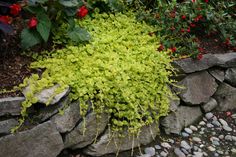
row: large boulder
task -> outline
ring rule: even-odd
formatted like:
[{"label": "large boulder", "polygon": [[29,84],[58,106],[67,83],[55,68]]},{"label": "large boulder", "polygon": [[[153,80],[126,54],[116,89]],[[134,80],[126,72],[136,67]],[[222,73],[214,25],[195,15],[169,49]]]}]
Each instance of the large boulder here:
[{"label": "large boulder", "polygon": [[191,58],[187,58],[179,60],[174,61],[173,64],[173,65],[181,71],[185,73],[191,73],[208,69],[214,66],[227,67],[236,67],[236,53],[230,52],[232,53],[220,54],[205,54],[201,60],[196,60]]},{"label": "large boulder", "polygon": [[197,105],[199,104],[208,102],[210,98],[215,92],[217,90],[218,84],[216,83],[214,78],[206,71],[201,71],[203,72],[198,72],[191,74],[190,74],[187,76],[181,81],[176,84],[183,88],[174,88],[174,89],[181,99],[182,100],[187,104],[192,105]]},{"label": "large boulder", "polygon": [[60,133],[63,133],[71,131],[75,126],[77,122],[81,119],[80,110],[80,105],[79,101],[77,101],[72,103],[65,109],[65,110],[63,114],[58,113],[54,116],[51,119],[51,120],[56,126],[56,127]]},{"label": "large boulder", "polygon": [[[70,90],[69,87],[65,89],[65,90],[60,93],[55,95],[55,91],[59,88],[61,87],[59,86],[61,85],[57,84],[49,88],[45,89],[42,90],[42,91],[35,94],[34,93],[34,97],[36,97],[39,103],[47,104],[49,100],[53,97],[51,101],[50,102],[50,104],[54,104],[60,101],[61,99],[62,98],[68,94]],[[30,86],[26,86],[28,87],[24,88],[22,92],[24,95],[25,97],[30,91]]]},{"label": "large boulder", "polygon": [[64,140],[65,148],[71,148],[73,149],[82,148],[92,143],[95,139],[98,136],[104,131],[109,121],[109,115],[104,113],[105,114],[101,114],[101,117],[97,118],[97,114],[94,112],[90,112],[85,118],[85,120],[84,120],[77,125],[72,131],[66,134]]},{"label": "large boulder", "polygon": [[236,87],[236,68],[230,68],[228,69],[227,70],[225,76],[225,81],[229,83],[231,85],[235,87]]},{"label": "large boulder", "polygon": [[63,148],[63,143],[61,135],[59,133],[54,125],[50,122],[46,122],[46,123],[41,124],[30,130],[18,133],[14,135],[13,134],[0,138],[0,149],[1,147],[0,156],[3,157],[55,157],[60,153]]},{"label": "large boulder", "polygon": [[106,154],[115,153],[118,151],[123,151],[132,149],[132,147],[134,148],[139,146],[148,144],[154,140],[159,131],[158,126],[156,123],[151,124],[153,125],[143,127],[138,137],[129,136],[126,130],[123,133],[124,137],[119,137],[116,135],[112,136],[109,132],[108,130],[99,138],[97,142],[91,145],[84,150],[84,153],[88,155],[95,156],[101,156]]},{"label": "large boulder", "polygon": [[8,119],[6,120],[0,121],[0,136],[3,135],[9,134],[12,128],[18,125],[18,121],[14,119]]},{"label": "large boulder", "polygon": [[180,106],[177,110],[177,111],[171,113],[167,116],[165,117],[161,120],[161,124],[163,127],[164,131],[168,134],[172,133],[175,134],[180,134],[181,130],[185,127],[191,124],[192,124],[199,119],[202,115],[202,113],[200,107],[194,107]]},{"label": "large boulder", "polygon": [[220,111],[226,111],[230,109],[236,109],[236,88],[233,87],[225,83],[221,83],[218,88],[216,92],[213,97],[215,98],[218,103],[218,107],[216,109]]},{"label": "large boulder", "polygon": [[9,115],[14,115],[12,116],[20,115],[21,111],[21,103],[26,99],[23,97],[10,97],[6,98],[1,98],[0,101],[0,116]]}]

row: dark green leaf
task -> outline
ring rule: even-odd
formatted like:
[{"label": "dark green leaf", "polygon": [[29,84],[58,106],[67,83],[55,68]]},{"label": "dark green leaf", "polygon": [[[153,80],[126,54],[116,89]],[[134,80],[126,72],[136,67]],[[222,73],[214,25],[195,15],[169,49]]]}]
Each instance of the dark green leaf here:
[{"label": "dark green leaf", "polygon": [[79,4],[77,0],[59,0],[59,3],[66,7],[75,7]]},{"label": "dark green leaf", "polygon": [[40,34],[44,41],[47,42],[48,38],[50,34],[51,26],[51,22],[49,18],[46,14],[39,14],[38,13],[37,18],[39,21],[38,25],[37,26],[37,30]]},{"label": "dark green leaf", "polygon": [[84,29],[77,27],[73,28],[75,29],[69,31],[68,34],[69,38],[73,41],[76,42],[82,42],[91,40],[89,39],[91,38],[89,33]]},{"label": "dark green leaf", "polygon": [[35,30],[31,30],[26,28],[21,32],[21,44],[23,49],[26,49],[31,47],[41,42],[42,40],[42,38],[41,38],[39,33]]}]

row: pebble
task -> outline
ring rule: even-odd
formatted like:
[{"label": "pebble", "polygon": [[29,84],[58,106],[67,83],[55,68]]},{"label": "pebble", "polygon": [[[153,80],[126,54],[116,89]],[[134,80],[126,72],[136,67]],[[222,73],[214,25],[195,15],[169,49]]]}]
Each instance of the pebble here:
[{"label": "pebble", "polygon": [[163,151],[159,154],[163,157],[167,157],[168,153],[168,152]]},{"label": "pebble", "polygon": [[222,126],[221,125],[220,122],[216,120],[217,121],[213,120],[215,121],[212,121],[212,124],[218,127]]},{"label": "pebble", "polygon": [[201,143],[201,139],[198,137],[193,137],[192,140],[199,143],[200,141]]},{"label": "pebble", "polygon": [[145,148],[144,152],[146,153],[144,154],[149,154],[150,156],[154,156],[155,154],[155,148],[153,147],[148,147],[146,148]]},{"label": "pebble", "polygon": [[232,136],[232,139],[235,143],[236,141],[236,136]]},{"label": "pebble", "polygon": [[209,123],[208,122],[206,126],[209,128],[213,128],[215,126],[213,124]]},{"label": "pebble", "polygon": [[203,155],[207,157],[209,155],[205,152],[203,152]]},{"label": "pebble", "polygon": [[201,152],[193,152],[194,156],[193,154],[193,157],[203,157],[203,153]]},{"label": "pebble", "polygon": [[232,127],[231,129],[228,125],[223,125],[223,129],[226,131],[231,132],[232,131]]},{"label": "pebble", "polygon": [[152,157],[148,154],[144,154],[140,156],[136,156],[139,157]]},{"label": "pebble", "polygon": [[189,153],[185,148],[181,148],[181,150],[184,154],[188,155]]},{"label": "pebble", "polygon": [[228,123],[224,120],[220,118],[219,120],[222,125],[224,126],[228,126]]},{"label": "pebble", "polygon": [[213,113],[210,112],[205,114],[206,119],[208,119],[208,120],[212,118],[214,116]]},{"label": "pebble", "polygon": [[206,125],[207,124],[203,121],[202,121],[198,124],[202,126]]},{"label": "pebble", "polygon": [[172,146],[168,143],[166,142],[162,142],[164,143],[161,143],[161,146],[165,148],[170,149],[171,147]]},{"label": "pebble", "polygon": [[231,151],[233,154],[236,154],[236,148],[232,148]]},{"label": "pebble", "polygon": [[158,150],[162,149],[161,148],[161,147],[162,146],[158,145],[153,146]]},{"label": "pebble", "polygon": [[185,141],[181,141],[180,147],[181,145],[181,147],[186,149],[187,150],[191,149],[191,146]]},{"label": "pebble", "polygon": [[186,128],[183,130],[189,134],[192,134],[194,132],[189,128]]},{"label": "pebble", "polygon": [[168,139],[167,141],[172,144],[174,144],[176,142],[172,139]]},{"label": "pebble", "polygon": [[223,155],[225,153],[223,151],[219,150],[217,150],[217,153]]},{"label": "pebble", "polygon": [[219,139],[223,140],[221,139],[224,139],[224,135],[221,135],[220,134]]},{"label": "pebble", "polygon": [[179,157],[186,157],[186,156],[179,148],[175,148],[174,151],[175,154]]},{"label": "pebble", "polygon": [[212,144],[216,146],[219,146],[221,144],[217,141],[212,141]]},{"label": "pebble", "polygon": [[183,132],[181,133],[183,137],[189,137],[189,134],[185,132]]},{"label": "pebble", "polygon": [[205,146],[202,144],[201,143],[200,148],[203,148]]},{"label": "pebble", "polygon": [[213,146],[208,146],[210,147],[207,147],[209,151],[213,151],[212,152],[216,150]]},{"label": "pebble", "polygon": [[225,138],[225,140],[230,141],[232,141],[232,136],[230,135],[226,135]]},{"label": "pebble", "polygon": [[211,137],[210,140],[211,141],[220,141],[219,138],[215,137]]},{"label": "pebble", "polygon": [[197,131],[199,129],[193,125],[191,125],[190,128],[192,131]]}]

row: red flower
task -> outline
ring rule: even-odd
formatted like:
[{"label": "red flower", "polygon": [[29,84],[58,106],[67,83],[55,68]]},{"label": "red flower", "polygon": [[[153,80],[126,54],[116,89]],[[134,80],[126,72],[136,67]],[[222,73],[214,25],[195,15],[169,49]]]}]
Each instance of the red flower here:
[{"label": "red flower", "polygon": [[191,30],[190,27],[188,27],[187,31],[189,34]]},{"label": "red flower", "polygon": [[21,10],[21,6],[18,4],[12,4],[10,7],[10,14],[14,16],[20,15],[19,14]]},{"label": "red flower", "polygon": [[192,23],[190,23],[190,27],[194,27],[192,28],[196,27],[196,24]]},{"label": "red flower", "polygon": [[198,49],[201,54],[204,50],[202,47],[199,47]]},{"label": "red flower", "polygon": [[28,25],[29,29],[33,29],[36,28],[36,27],[38,23],[38,21],[36,17],[32,17],[28,22]]},{"label": "red flower", "polygon": [[201,54],[200,52],[197,56],[197,59],[200,60],[203,58],[202,52]]},{"label": "red flower", "polygon": [[228,47],[231,43],[230,42],[230,38],[227,38],[225,42],[224,42]]},{"label": "red flower", "polygon": [[186,19],[186,15],[182,15],[181,19],[182,18],[184,21]]},{"label": "red flower", "polygon": [[210,0],[205,0],[206,3],[210,2],[208,1]]},{"label": "red flower", "polygon": [[226,114],[226,116],[231,116],[233,114],[229,111],[227,111]]},{"label": "red flower", "polygon": [[196,0],[192,0],[192,2],[196,2]]},{"label": "red flower", "polygon": [[164,46],[165,45],[161,44],[158,49],[158,51],[160,51],[164,50]]},{"label": "red flower", "polygon": [[183,27],[181,30],[181,33],[184,33],[185,31]]},{"label": "red flower", "polygon": [[173,52],[171,53],[173,53],[177,51],[177,48],[175,47],[173,47],[169,49]]},{"label": "red flower", "polygon": [[86,6],[82,6],[82,7],[78,9],[76,14],[77,16],[77,17],[81,18],[85,17],[88,13],[88,8],[87,10]]},{"label": "red flower", "polygon": [[10,18],[12,17],[6,16],[0,16],[0,22],[1,22],[5,24],[11,24],[12,19]]}]

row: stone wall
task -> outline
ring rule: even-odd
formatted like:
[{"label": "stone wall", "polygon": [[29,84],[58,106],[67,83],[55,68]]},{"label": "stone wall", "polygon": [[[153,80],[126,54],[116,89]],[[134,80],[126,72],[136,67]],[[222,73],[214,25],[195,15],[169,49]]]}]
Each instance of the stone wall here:
[{"label": "stone wall", "polygon": [[[177,79],[178,81],[177,86],[170,87],[176,95],[175,99],[171,100],[170,107],[170,111],[169,115],[161,119],[161,125],[155,124],[142,128],[141,132],[138,138],[129,137],[124,130],[125,139],[114,136],[111,139],[108,128],[109,115],[103,114],[98,121],[90,107],[84,120],[79,113],[80,107],[79,102],[69,103],[67,95],[71,89],[67,89],[54,97],[51,105],[47,106],[43,105],[50,97],[58,87],[58,84],[49,89],[46,89],[35,95],[40,101],[35,106],[28,111],[33,123],[26,122],[26,125],[15,134],[10,133],[11,128],[17,125],[21,110],[21,104],[24,100],[24,97],[4,98],[0,99],[0,157],[56,157],[65,149],[70,149],[74,150],[79,149],[88,155],[95,156],[101,156],[110,153],[115,153],[119,150],[122,151],[150,143],[157,135],[160,127],[168,134],[179,134],[183,128],[193,123],[201,117],[205,113],[214,110],[218,110],[222,111],[236,109],[236,53],[229,53],[225,54],[205,54],[202,60],[184,59],[173,62],[173,65],[179,70]],[[68,105],[62,116],[59,111],[66,105]]]}]

